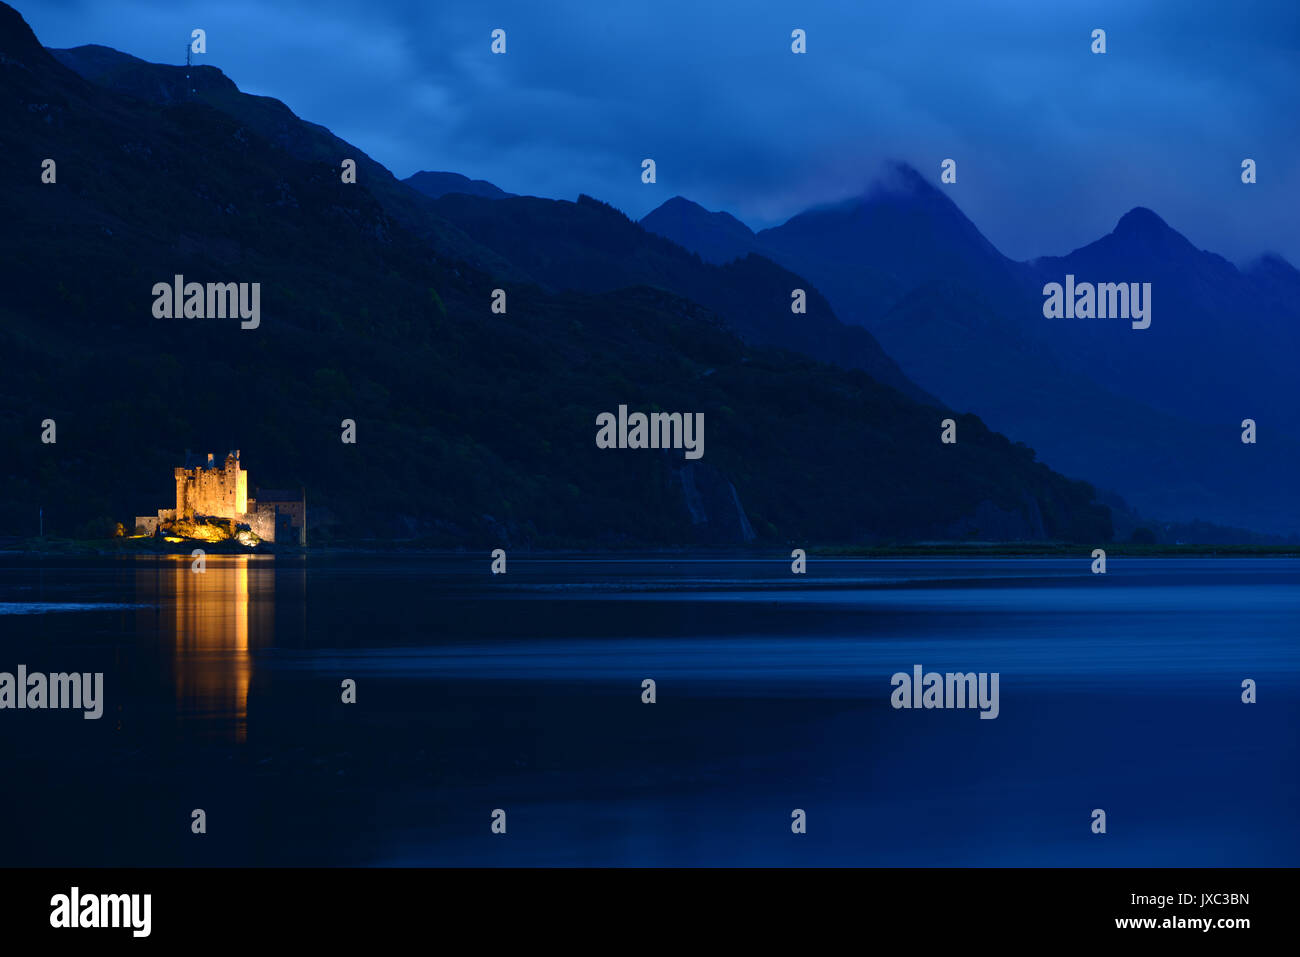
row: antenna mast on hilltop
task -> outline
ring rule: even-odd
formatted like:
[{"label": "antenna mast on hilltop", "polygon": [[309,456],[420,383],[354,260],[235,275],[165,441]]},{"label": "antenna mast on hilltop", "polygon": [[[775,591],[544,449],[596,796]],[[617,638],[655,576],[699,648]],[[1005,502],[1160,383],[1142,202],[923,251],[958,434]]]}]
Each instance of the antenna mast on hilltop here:
[{"label": "antenna mast on hilltop", "polygon": [[192,41],[187,41],[186,52],[186,65],[185,90],[187,99],[194,92],[191,85],[191,69],[192,63],[191,59],[192,47]]}]

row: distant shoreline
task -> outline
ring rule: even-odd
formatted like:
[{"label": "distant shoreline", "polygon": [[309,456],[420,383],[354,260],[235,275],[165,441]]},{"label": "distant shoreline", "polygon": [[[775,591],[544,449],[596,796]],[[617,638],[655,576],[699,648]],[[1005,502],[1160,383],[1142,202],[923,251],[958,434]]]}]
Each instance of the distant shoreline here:
[{"label": "distant shoreline", "polygon": [[[871,546],[783,544],[721,546],[713,545],[662,547],[551,547],[503,546],[513,558],[582,558],[613,556],[651,560],[659,558],[769,558],[775,561],[788,561],[793,548],[803,548],[810,558],[864,559],[871,558],[1090,558],[1093,548],[1104,548],[1108,558],[1217,557],[1300,558],[1300,545],[1077,543],[1037,542],[931,542]],[[156,555],[188,556],[199,547],[208,555],[269,555],[273,556],[404,555],[439,556],[488,555],[494,546],[450,546],[412,540],[384,541],[337,541],[314,547],[247,547],[234,543],[214,543],[197,540],[173,543],[142,539],[83,540],[58,538],[0,539],[0,556],[34,555],[43,557],[80,556],[114,557]]]}]

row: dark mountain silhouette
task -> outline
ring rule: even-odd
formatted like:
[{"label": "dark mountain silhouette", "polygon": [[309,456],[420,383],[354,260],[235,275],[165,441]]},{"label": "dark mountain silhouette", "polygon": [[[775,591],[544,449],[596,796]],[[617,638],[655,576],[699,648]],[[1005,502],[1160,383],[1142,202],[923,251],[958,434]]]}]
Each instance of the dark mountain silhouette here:
[{"label": "dark mountain silhouette", "polygon": [[[1214,253],[1200,251],[1150,210],[1138,208],[1123,216],[1111,234],[1066,256],[1017,263],[1001,255],[937,187],[906,167],[896,167],[861,198],[810,211],[754,236],[759,252],[807,276],[824,291],[841,319],[866,325],[912,381],[954,407],[972,409],[995,427],[1032,445],[1049,465],[1115,490],[1146,515],[1177,521],[1205,520],[1273,533],[1300,533],[1292,479],[1300,462],[1300,409],[1290,385],[1297,358],[1299,273],[1277,256],[1263,258],[1242,271]],[[1068,273],[1081,282],[1152,282],[1153,311],[1151,328],[1136,331],[1124,320],[1047,320],[1042,313],[1044,283],[1063,282]],[[678,242],[719,234],[701,208],[676,204],[672,219],[653,213],[644,220]],[[1268,425],[1269,439],[1251,447],[1240,442],[1241,422],[1246,417]]]},{"label": "dark mountain silhouette", "polygon": [[484,180],[473,180],[461,174],[449,172],[420,171],[402,181],[427,196],[435,199],[450,193],[459,193],[493,199],[515,196]]},{"label": "dark mountain silhouette", "polygon": [[357,176],[391,219],[430,244],[437,254],[462,260],[506,278],[512,278],[509,265],[430,212],[428,196],[402,182],[357,147],[338,138],[325,127],[298,118],[285,104],[274,98],[244,93],[218,69],[207,65],[190,69],[192,94],[185,95],[187,67],[146,62],[104,46],[90,45],[48,52],[60,62],[91,82],[134,98],[166,106],[201,103],[235,118],[241,126],[300,160],[328,165],[338,170],[347,157],[357,162]]},{"label": "dark mountain silhouette", "polygon": [[97,84],[110,87],[135,98],[169,105],[186,102],[198,96],[227,95],[239,93],[237,86],[218,69],[208,65],[178,66],[155,64],[105,46],[93,44],[70,49],[49,49],[49,53],[62,63]]},{"label": "dark mountain silhouette", "polygon": [[[343,155],[358,159],[358,174],[394,220],[432,242],[439,252],[463,258],[503,279],[529,281],[553,290],[605,291],[635,284],[657,285],[711,307],[749,342],[788,348],[850,368],[858,368],[920,400],[937,401],[906,378],[867,331],[841,323],[807,280],[790,276],[786,270],[756,262],[721,273],[677,247],[643,231],[611,207],[595,202],[576,204],[507,194],[491,184],[452,173],[417,173],[404,182],[323,127],[301,121],[279,100],[242,94],[221,72],[209,67],[204,86],[194,98],[231,115],[299,158],[336,164]],[[151,64],[101,46],[50,52],[78,72],[122,92],[166,104],[183,101],[185,68]],[[795,316],[790,309],[791,289],[805,288],[809,294],[808,314]],[[511,199],[505,206],[484,205],[484,199]]]},{"label": "dark mountain silhouette", "polygon": [[[0,495],[0,533],[29,535],[43,506],[47,532],[87,534],[169,503],[172,468],[183,448],[238,446],[256,484],[307,487],[316,543],[332,536],[414,537],[441,544],[661,544],[758,539],[769,543],[963,537],[1105,540],[1112,523],[1090,487],[1050,471],[1027,450],[962,414],[958,446],[938,443],[940,412],[861,372],[742,343],[714,312],[680,294],[643,284],[598,291],[560,291],[506,279],[482,264],[502,258],[439,215],[457,202],[506,207],[523,201],[448,195],[434,201],[398,182],[357,150],[271,101],[217,89],[182,99],[116,73],[105,87],[91,82],[42,49],[17,12],[0,3],[0,270],[7,294],[0,306],[0,434],[7,452]],[[694,463],[673,452],[598,450],[594,417],[621,404],[636,410],[699,411],[706,415],[706,457]],[[154,317],[152,287],[178,274],[188,281],[261,283],[261,325],[246,331],[231,319]],[[509,286],[508,314],[491,314],[492,290]],[[341,183],[340,158],[357,158],[359,182]],[[57,160],[57,183],[41,183],[42,158]],[[356,445],[338,441],[344,418],[356,421]],[[57,422],[57,443],[38,441],[44,419]],[[604,224],[614,214],[589,202],[581,210]]]},{"label": "dark mountain silhouette", "polygon": [[[1257,258],[1243,268],[1242,273],[1255,287],[1271,308],[1291,317],[1300,316],[1300,271],[1277,254],[1268,253]],[[1289,322],[1283,326],[1297,332],[1300,326]]]},{"label": "dark mountain silhouette", "polygon": [[895,164],[860,197],[808,210],[777,227],[760,231],[746,244],[734,228],[723,233],[716,215],[694,204],[678,204],[664,216],[666,203],[641,220],[650,229],[691,249],[694,235],[735,237],[730,252],[757,252],[815,281],[846,322],[867,325],[883,316],[908,293],[926,282],[951,282],[965,287],[1004,294],[1022,290],[1016,264],[1000,254],[954,204],[907,165]]},{"label": "dark mountain silhouette", "polygon": [[1268,252],[1243,266],[1241,273],[1261,299],[1263,315],[1276,317],[1276,321],[1270,327],[1276,346],[1284,356],[1300,357],[1300,271],[1279,255]]},{"label": "dark mountain silhouette", "polygon": [[1197,249],[1151,210],[1137,208],[1124,215],[1110,234],[1063,257],[1047,257],[1028,263],[1036,289],[1073,273],[1077,282],[1139,281],[1152,283],[1153,319],[1150,328],[1136,332],[1124,321],[1046,321],[1040,328],[1058,360],[1074,369],[1086,369],[1103,386],[1168,413],[1211,424],[1235,425],[1244,417],[1266,418],[1273,432],[1300,436],[1300,403],[1291,398],[1289,385],[1299,356],[1293,351],[1294,334],[1252,281],[1223,257]]},{"label": "dark mountain silhouette", "polygon": [[[720,267],[702,261],[700,257],[649,232],[612,207],[586,196],[573,202],[527,197],[493,200],[450,193],[434,203],[436,213],[509,262],[521,274],[546,289],[603,292],[638,284],[657,286],[695,301],[717,313],[748,342],[790,349],[847,368],[861,369],[917,400],[935,402],[934,398],[910,382],[866,330],[842,324],[826,301],[810,282],[762,257],[752,256]],[[807,314],[793,314],[791,306],[793,289],[806,290]]]},{"label": "dark mountain silhouette", "polygon": [[760,249],[777,261],[812,277],[816,283],[834,282],[824,290],[833,303],[844,299],[845,321],[866,324],[887,314],[905,295],[926,282],[948,282],[982,293],[988,302],[996,302],[1017,288],[1016,264],[998,252],[948,197],[931,185],[910,167],[896,164],[860,198],[804,212],[778,227],[759,232]]},{"label": "dark mountain silhouette", "polygon": [[753,231],[738,219],[724,212],[710,212],[690,200],[677,196],[663,203],[640,221],[641,225],[650,232],[663,236],[698,254],[707,262],[720,265],[759,251],[759,245]]}]

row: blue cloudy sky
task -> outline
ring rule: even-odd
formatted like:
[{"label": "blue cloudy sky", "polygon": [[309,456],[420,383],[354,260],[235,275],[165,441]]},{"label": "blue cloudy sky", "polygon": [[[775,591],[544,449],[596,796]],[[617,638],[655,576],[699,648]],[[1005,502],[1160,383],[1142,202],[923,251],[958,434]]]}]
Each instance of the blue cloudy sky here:
[{"label": "blue cloudy sky", "polygon": [[[1064,253],[1105,233],[1133,205],[1150,206],[1198,245],[1240,261],[1272,249],[1300,265],[1300,4],[1294,0],[1072,2],[1068,0],[944,0],[800,2],[680,0],[450,0],[213,0],[12,0],[48,47],[101,43],[153,61],[180,63],[191,28],[208,31],[207,63],[225,71],[244,91],[280,98],[301,116],[327,126],[403,177],[420,169],[455,170],[517,192],[570,199],[585,191],[639,217],[676,193],[732,213],[758,229],[806,207],[859,193],[887,159],[901,159],[936,177],[946,156],[959,161],[952,196],[1000,250],[1015,258]],[[1258,162],[1259,184],[1242,186],[1239,165],[1246,156]],[[658,184],[640,183],[641,159],[657,160]],[[490,32],[507,30],[508,54],[490,54]],[[807,30],[808,54],[790,53],[790,31]],[[1092,29],[1107,30],[1107,54],[1090,53]]]}]

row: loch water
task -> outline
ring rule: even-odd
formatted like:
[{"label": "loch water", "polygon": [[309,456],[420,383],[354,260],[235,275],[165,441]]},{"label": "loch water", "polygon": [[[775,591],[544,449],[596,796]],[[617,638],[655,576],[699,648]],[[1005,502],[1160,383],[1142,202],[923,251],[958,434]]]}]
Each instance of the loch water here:
[{"label": "loch water", "polygon": [[[208,556],[201,575],[186,556],[0,559],[0,672],[103,672],[104,716],[88,721],[77,711],[0,709],[0,812],[8,825],[0,865],[798,865],[1295,866],[1300,851],[1300,559],[1110,559],[1106,575],[1090,574],[1091,559],[810,559],[807,575],[793,575],[784,555],[509,557],[507,575],[491,575],[488,555]],[[890,676],[919,665],[926,671],[999,673],[998,718],[981,720],[977,709],[894,709]],[[205,811],[207,833],[191,833],[192,810]],[[1106,811],[1106,834],[1092,833],[1093,809]],[[1242,703],[1243,680],[1256,682],[1257,703]],[[795,809],[806,812],[807,833],[791,832]],[[492,833],[494,810],[505,811],[506,834]],[[344,680],[356,682],[356,703],[342,703]],[[645,679],[654,680],[655,703],[643,702]]]}]

